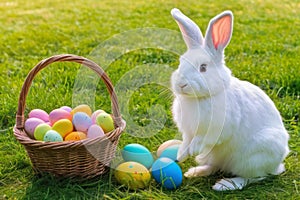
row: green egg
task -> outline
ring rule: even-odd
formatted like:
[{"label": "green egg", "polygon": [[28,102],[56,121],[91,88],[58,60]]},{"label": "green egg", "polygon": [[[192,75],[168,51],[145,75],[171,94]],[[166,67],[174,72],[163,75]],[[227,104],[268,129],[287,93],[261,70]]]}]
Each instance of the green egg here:
[{"label": "green egg", "polygon": [[44,135],[45,135],[47,131],[51,130],[51,126],[46,123],[41,123],[43,124],[39,124],[35,129],[34,133],[34,137],[37,141],[38,140],[42,141],[44,139]]}]

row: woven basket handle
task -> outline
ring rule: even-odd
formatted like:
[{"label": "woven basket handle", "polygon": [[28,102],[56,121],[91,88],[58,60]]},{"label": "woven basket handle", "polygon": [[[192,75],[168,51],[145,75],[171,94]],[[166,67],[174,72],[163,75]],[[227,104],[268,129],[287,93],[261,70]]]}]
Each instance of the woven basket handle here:
[{"label": "woven basket handle", "polygon": [[17,114],[16,115],[16,128],[20,129],[24,129],[25,117],[24,115],[26,100],[30,87],[34,78],[38,72],[47,66],[52,63],[59,62],[75,62],[84,65],[92,70],[99,75],[105,84],[109,93],[112,104],[112,113],[114,121],[116,127],[121,127],[123,123],[122,120],[118,104],[117,96],[116,96],[113,85],[112,85],[111,81],[107,75],[101,67],[92,61],[80,56],[68,54],[63,54],[61,55],[56,55],[41,61],[30,71],[26,78],[21,90],[19,98]]}]

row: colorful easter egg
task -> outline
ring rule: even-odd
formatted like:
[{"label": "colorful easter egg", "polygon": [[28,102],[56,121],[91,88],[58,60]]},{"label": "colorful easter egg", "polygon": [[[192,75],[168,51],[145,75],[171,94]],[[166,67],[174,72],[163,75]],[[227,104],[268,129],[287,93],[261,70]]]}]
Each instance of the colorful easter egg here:
[{"label": "colorful easter egg", "polygon": [[151,180],[151,175],[147,168],[144,166],[136,162],[124,162],[117,167],[114,174],[116,179],[118,183],[128,186],[131,189],[140,189],[144,188],[148,186]]},{"label": "colorful easter egg", "polygon": [[178,145],[173,145],[168,147],[164,149],[162,153],[161,152],[160,157],[166,157],[172,159],[173,161],[177,160],[177,156],[178,150],[181,144],[176,144]]},{"label": "colorful easter egg", "polygon": [[87,133],[87,137],[92,139],[97,137],[101,137],[105,135],[103,130],[99,125],[95,124],[91,125],[88,129]]},{"label": "colorful easter egg", "polygon": [[68,112],[66,110],[60,109],[56,109],[52,111],[49,114],[49,120],[52,125],[57,121],[61,119],[67,119],[71,121],[72,121],[72,115]]},{"label": "colorful easter egg", "polygon": [[72,122],[68,119],[61,119],[57,121],[53,124],[52,129],[53,130],[57,131],[63,138],[69,133],[73,131],[73,126]]},{"label": "colorful easter egg", "polygon": [[34,138],[37,140],[43,141],[41,140],[43,140],[45,135],[47,131],[51,130],[51,126],[46,123],[41,123],[43,124],[39,124],[35,129],[34,134]]},{"label": "colorful easter egg", "polygon": [[183,179],[182,175],[182,171],[178,164],[176,163],[172,160],[168,158],[163,157],[158,159],[153,163],[151,171],[153,178],[154,176],[155,181],[159,183],[164,187],[171,190],[174,189],[178,188],[182,183],[182,179]]},{"label": "colorful easter egg", "polygon": [[122,156],[125,161],[132,161],[137,162],[143,165],[147,168],[149,169],[152,165],[153,161],[153,157],[149,150],[145,147],[143,145],[137,144],[129,144],[125,146],[122,151]]},{"label": "colorful easter egg", "polygon": [[94,112],[93,113],[91,116],[92,122],[94,124],[96,124],[96,119],[99,114],[105,112],[104,110],[99,110],[101,109],[97,110]]},{"label": "colorful easter egg", "polygon": [[76,141],[86,139],[87,137],[85,133],[76,131],[77,132],[72,132],[65,136],[64,140],[67,141]]},{"label": "colorful easter egg", "polygon": [[96,123],[103,129],[105,133],[107,133],[115,129],[113,120],[111,115],[107,113],[106,113],[103,112],[99,114],[96,118]]},{"label": "colorful easter egg", "polygon": [[29,118],[37,118],[43,120],[44,122],[48,122],[49,120],[49,116],[47,112],[41,109],[34,109],[30,111],[29,114]]},{"label": "colorful easter egg", "polygon": [[87,114],[89,116],[93,115],[92,114],[92,111],[90,107],[88,105],[84,104],[80,105],[74,108],[71,112],[72,116],[73,115],[78,112],[83,112]]},{"label": "colorful easter egg", "polygon": [[78,131],[82,132],[87,133],[88,129],[92,124],[91,118],[85,113],[83,112],[78,112],[73,115],[73,119],[72,121],[75,129]]},{"label": "colorful easter egg", "polygon": [[70,113],[72,110],[72,108],[68,106],[63,106],[59,108],[62,109]]},{"label": "colorful easter egg", "polygon": [[168,147],[174,145],[181,144],[182,142],[181,140],[171,139],[173,140],[169,140],[160,145],[157,151],[157,157],[160,157],[160,154]]},{"label": "colorful easter egg", "polygon": [[46,142],[62,142],[63,140],[62,136],[56,131],[52,130],[49,130],[49,132],[48,130],[44,136],[43,140]]},{"label": "colorful easter egg", "polygon": [[26,132],[30,138],[34,139],[34,132],[36,127],[40,124],[46,123],[44,121],[38,118],[28,118],[25,122],[24,127]]}]

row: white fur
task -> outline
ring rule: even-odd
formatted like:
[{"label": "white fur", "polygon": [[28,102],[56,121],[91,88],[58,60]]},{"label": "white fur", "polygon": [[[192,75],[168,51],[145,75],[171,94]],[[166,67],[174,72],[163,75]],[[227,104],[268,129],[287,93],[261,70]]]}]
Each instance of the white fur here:
[{"label": "white fur", "polygon": [[[216,190],[226,190],[241,189],[248,184],[257,181],[270,174],[281,174],[284,170],[283,160],[289,152],[288,143],[289,136],[283,125],[280,114],[271,100],[260,88],[248,82],[240,80],[232,76],[230,71],[225,65],[223,51],[229,42],[232,32],[233,17],[231,11],[225,11],[211,20],[206,33],[206,37],[201,39],[201,43],[197,47],[195,42],[188,41],[194,39],[198,41],[202,34],[194,38],[196,34],[193,30],[201,30],[192,26],[198,26],[176,9],[173,9],[171,13],[179,25],[189,50],[181,57],[179,68],[173,72],[171,79],[172,87],[175,97],[172,109],[174,120],[182,134],[183,143],[179,150],[177,159],[182,162],[189,156],[195,155],[199,166],[191,168],[184,174],[186,177],[207,176],[219,170],[235,175],[235,178],[223,179],[212,187]],[[200,66],[206,63],[206,72],[200,72]],[[215,31],[220,27],[226,30]],[[185,19],[189,22],[182,23]],[[185,34],[193,32],[189,36]]]}]

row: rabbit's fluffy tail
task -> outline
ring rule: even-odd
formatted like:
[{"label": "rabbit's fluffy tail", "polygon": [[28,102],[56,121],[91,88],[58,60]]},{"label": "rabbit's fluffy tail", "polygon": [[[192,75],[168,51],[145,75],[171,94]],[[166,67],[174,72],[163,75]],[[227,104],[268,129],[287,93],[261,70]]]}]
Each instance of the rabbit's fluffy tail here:
[{"label": "rabbit's fluffy tail", "polygon": [[282,163],[278,166],[277,170],[273,173],[271,174],[275,175],[278,175],[284,172],[285,171],[285,167],[283,163]]}]

